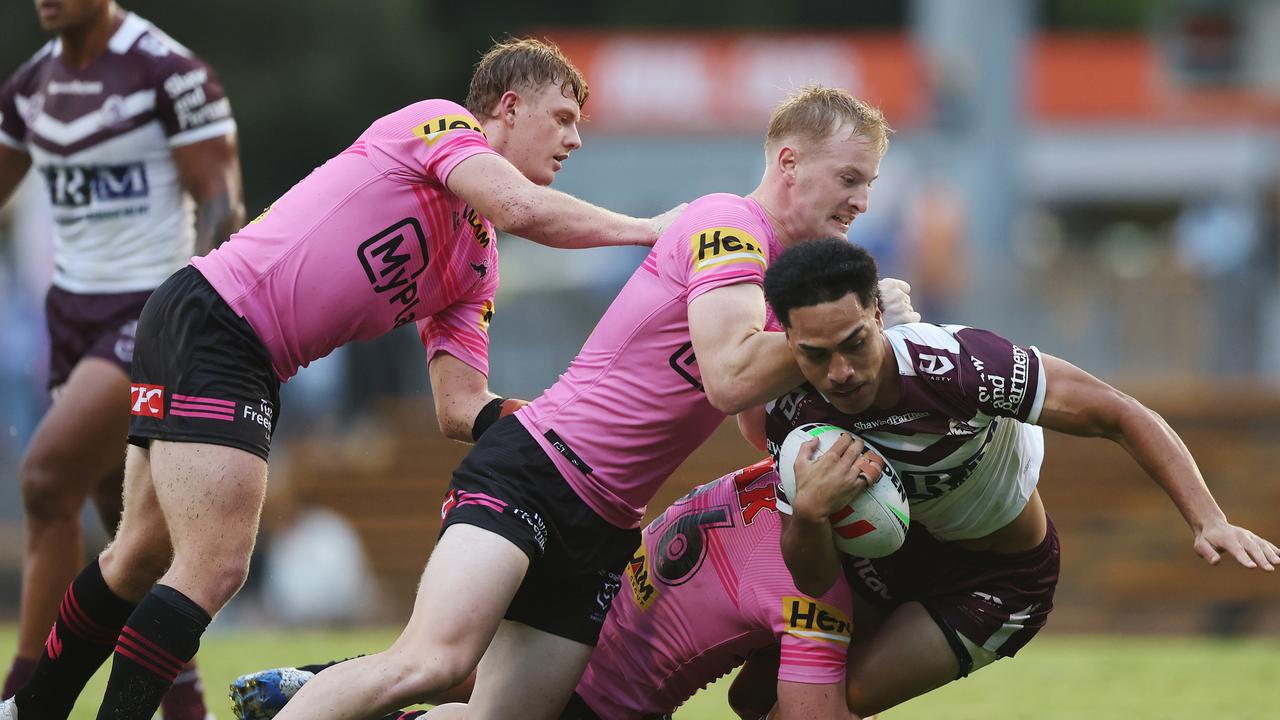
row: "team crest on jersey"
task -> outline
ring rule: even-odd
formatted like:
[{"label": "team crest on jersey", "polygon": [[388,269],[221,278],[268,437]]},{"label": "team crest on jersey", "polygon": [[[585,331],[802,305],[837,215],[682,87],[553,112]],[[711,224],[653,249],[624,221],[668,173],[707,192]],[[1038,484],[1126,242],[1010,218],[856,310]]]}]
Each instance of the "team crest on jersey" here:
[{"label": "team crest on jersey", "polygon": [[755,263],[764,268],[767,264],[763,245],[754,236],[742,229],[729,227],[712,227],[693,233],[690,238],[693,268],[693,272],[697,273],[724,265],[738,263]]},{"label": "team crest on jersey", "polygon": [[493,300],[486,300],[481,307],[481,315],[479,323],[480,329],[487,333],[495,312],[495,306]]},{"label": "team crest on jersey", "polygon": [[782,601],[782,611],[786,632],[796,637],[844,645],[848,645],[850,641],[851,623],[843,612],[831,605],[803,596],[783,596]]},{"label": "team crest on jersey", "polygon": [[636,605],[641,610],[647,610],[658,594],[658,588],[652,584],[646,546],[642,542],[628,563],[624,574]]},{"label": "team crest on jersey", "polygon": [[458,114],[451,114],[433,118],[414,129],[414,135],[424,141],[428,146],[432,146],[449,132],[453,130],[472,130],[484,135],[484,131],[476,121],[469,116]]}]

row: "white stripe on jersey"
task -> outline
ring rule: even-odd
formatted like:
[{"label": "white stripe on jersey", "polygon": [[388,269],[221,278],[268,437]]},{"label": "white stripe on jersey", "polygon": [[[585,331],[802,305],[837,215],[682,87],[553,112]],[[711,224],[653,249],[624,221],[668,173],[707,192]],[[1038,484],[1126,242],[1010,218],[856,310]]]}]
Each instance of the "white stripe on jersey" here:
[{"label": "white stripe on jersey", "polygon": [[238,129],[233,118],[228,119],[183,132],[169,137],[168,143],[170,147],[179,147],[196,143],[208,139],[233,133]]},{"label": "white stripe on jersey", "polygon": [[[42,112],[29,127],[28,132],[65,147],[84,139],[102,130],[111,123],[118,122],[154,110],[156,105],[155,90],[149,89],[135,92],[124,98],[118,108],[118,112],[107,113],[104,108],[92,111],[69,123],[65,123],[51,117]],[[16,95],[15,101],[20,113],[27,116],[31,98]]]}]

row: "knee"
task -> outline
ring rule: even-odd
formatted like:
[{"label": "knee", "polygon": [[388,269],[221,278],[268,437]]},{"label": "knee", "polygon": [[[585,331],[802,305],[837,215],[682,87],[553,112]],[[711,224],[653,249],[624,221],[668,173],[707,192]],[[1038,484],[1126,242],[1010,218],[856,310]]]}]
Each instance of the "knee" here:
[{"label": "knee", "polygon": [[219,607],[224,606],[236,595],[243,586],[248,576],[249,565],[248,558],[225,564],[214,570],[207,576],[206,588],[212,602]]},{"label": "knee", "polygon": [[[459,685],[466,681],[474,669],[475,664],[446,649],[435,651],[428,648],[420,648],[415,651],[394,647],[387,652],[388,660],[393,666],[389,674],[393,679],[390,685],[392,693],[398,702],[407,703],[425,702],[436,694]],[[432,658],[431,662],[424,662],[423,658]]]},{"label": "knee", "polygon": [[78,520],[80,509],[86,497],[75,491],[53,459],[40,455],[24,457],[20,470],[20,485],[26,516],[31,523],[52,523]]},{"label": "knee", "polygon": [[128,537],[119,536],[101,554],[99,560],[104,572],[116,578],[128,588],[138,592],[143,592],[157,581],[166,572],[171,560],[171,554],[167,542],[130,542]]},{"label": "knee", "polygon": [[870,688],[863,682],[850,677],[846,681],[846,704],[850,712],[856,714],[860,717],[867,717],[873,715],[882,708],[874,707],[877,701],[872,697]]}]

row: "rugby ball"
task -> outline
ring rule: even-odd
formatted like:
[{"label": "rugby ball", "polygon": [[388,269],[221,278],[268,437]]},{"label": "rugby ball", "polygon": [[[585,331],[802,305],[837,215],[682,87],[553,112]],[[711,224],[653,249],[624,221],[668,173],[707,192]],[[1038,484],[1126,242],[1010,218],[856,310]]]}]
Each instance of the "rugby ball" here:
[{"label": "rugby ball", "polygon": [[[850,504],[830,517],[836,546],[841,552],[858,557],[875,558],[887,556],[900,548],[905,539],[910,520],[909,507],[904,487],[898,474],[886,460],[880,479],[854,498]],[[819,423],[809,423],[798,427],[791,431],[781,446],[776,463],[780,489],[789,501],[795,498],[796,484],[794,466],[802,445],[817,437],[819,444],[814,455],[815,459],[828,450],[842,434],[857,436],[837,426]]]}]

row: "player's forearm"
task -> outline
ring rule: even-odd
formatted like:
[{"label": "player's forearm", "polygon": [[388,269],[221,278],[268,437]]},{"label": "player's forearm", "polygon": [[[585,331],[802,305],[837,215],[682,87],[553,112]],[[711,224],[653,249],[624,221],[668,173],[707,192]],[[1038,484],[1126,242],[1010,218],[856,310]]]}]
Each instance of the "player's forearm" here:
[{"label": "player's forearm", "polygon": [[601,208],[550,188],[533,186],[529,190],[528,196],[516,202],[500,229],[541,244],[553,247],[571,249],[612,246],[639,245],[650,246],[656,241],[658,233],[656,226],[650,219],[635,218]]},{"label": "player's forearm", "polygon": [[223,242],[244,224],[244,207],[238,196],[227,189],[223,189],[198,202],[196,210],[196,234],[194,255],[205,255]]},{"label": "player's forearm", "polygon": [[793,516],[785,516],[781,538],[781,550],[786,565],[798,589],[813,597],[820,597],[833,587],[840,574],[840,564],[838,554],[833,541],[830,523],[824,519],[818,522]]},{"label": "player's forearm", "polygon": [[716,355],[710,366],[703,364],[703,383],[710,403],[717,409],[727,414],[736,414],[765,403],[802,384],[804,379],[793,359],[783,333],[755,331],[735,347],[724,350]]},{"label": "player's forearm", "polygon": [[1192,456],[1180,438],[1158,414],[1130,398],[1124,410],[1117,420],[1115,432],[1108,435],[1124,448],[1170,498],[1191,528],[1197,532],[1211,522],[1226,520],[1225,515],[1212,496]]}]

